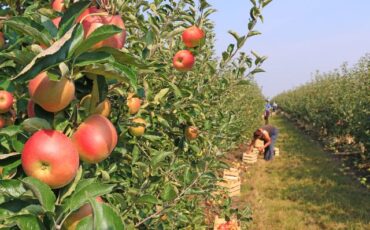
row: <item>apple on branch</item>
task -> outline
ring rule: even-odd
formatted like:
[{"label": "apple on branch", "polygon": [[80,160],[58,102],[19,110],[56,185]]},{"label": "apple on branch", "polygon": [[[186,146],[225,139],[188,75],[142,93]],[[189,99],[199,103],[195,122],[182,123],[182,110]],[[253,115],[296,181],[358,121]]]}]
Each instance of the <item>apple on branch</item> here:
[{"label": "apple on branch", "polygon": [[7,113],[11,108],[13,104],[13,100],[14,100],[12,93],[9,92],[4,90],[0,90],[0,114],[3,113]]},{"label": "apple on branch", "polygon": [[54,189],[63,187],[72,181],[76,174],[79,166],[79,158],[77,150],[70,139],[61,132],[54,130],[39,130],[32,135],[26,142],[23,149],[21,157],[22,167],[27,175],[38,179],[47,184]]},{"label": "apple on branch", "polygon": [[184,31],[182,34],[182,40],[184,43],[186,47],[191,48],[196,47],[200,45],[205,36],[205,33],[199,28],[195,26],[192,26],[188,28],[184,30]]},{"label": "apple on branch", "polygon": [[195,58],[191,52],[187,50],[179,50],[175,55],[173,59],[173,65],[176,70],[184,72],[187,71],[191,70],[195,62]]}]

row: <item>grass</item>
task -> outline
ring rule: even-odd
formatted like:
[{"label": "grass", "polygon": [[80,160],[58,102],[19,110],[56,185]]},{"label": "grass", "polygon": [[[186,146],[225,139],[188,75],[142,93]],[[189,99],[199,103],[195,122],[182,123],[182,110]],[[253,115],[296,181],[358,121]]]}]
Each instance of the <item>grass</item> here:
[{"label": "grass", "polygon": [[341,162],[322,150],[322,147],[300,131],[282,117],[274,116],[270,122],[280,130],[276,146],[280,148],[280,156],[269,162],[259,159],[258,163],[250,167],[243,180],[241,201],[252,206],[253,212],[253,220],[248,228],[261,230],[268,229],[292,229],[296,230],[305,229],[370,229],[370,191],[360,185],[352,176],[344,174],[341,169]]}]

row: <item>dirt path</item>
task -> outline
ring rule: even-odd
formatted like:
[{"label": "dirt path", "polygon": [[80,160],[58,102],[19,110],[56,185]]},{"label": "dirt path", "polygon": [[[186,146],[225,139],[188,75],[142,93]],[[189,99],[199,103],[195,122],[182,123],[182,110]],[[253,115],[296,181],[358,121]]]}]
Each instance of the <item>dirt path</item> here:
[{"label": "dirt path", "polygon": [[280,149],[280,156],[275,158],[272,162],[266,162],[260,158],[256,165],[251,166],[243,179],[242,194],[241,200],[251,205],[253,210],[253,221],[248,229],[267,230],[281,230],[290,229],[294,230],[319,229],[370,229],[370,191],[364,188],[352,177],[343,173],[341,169],[341,163],[333,158],[330,154],[324,152],[320,146],[302,133],[281,117],[273,117],[271,123],[280,129],[277,145]]}]

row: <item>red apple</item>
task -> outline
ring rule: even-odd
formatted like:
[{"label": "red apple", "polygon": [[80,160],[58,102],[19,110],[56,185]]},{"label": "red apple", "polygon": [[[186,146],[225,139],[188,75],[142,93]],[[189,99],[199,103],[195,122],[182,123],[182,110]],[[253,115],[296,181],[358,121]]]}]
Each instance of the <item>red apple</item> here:
[{"label": "red apple", "polygon": [[101,115],[92,115],[86,119],[83,123],[81,123],[76,132],[72,135],[72,140],[77,149],[81,159],[86,162],[91,163],[96,163],[100,162],[108,157],[111,153],[115,147],[117,143],[117,133],[115,128],[111,122],[105,117]]},{"label": "red apple", "polygon": [[220,225],[219,226],[217,229],[218,230],[238,230],[238,227],[236,223],[232,221],[228,221]]},{"label": "red apple", "polygon": [[205,33],[199,28],[195,26],[192,26],[188,28],[182,33],[182,39],[186,47],[191,48],[198,46],[199,46],[202,40],[205,36]]},{"label": "red apple", "polygon": [[64,0],[54,0],[51,4],[52,9],[58,12],[62,12],[65,11],[65,7]]},{"label": "red apple", "polygon": [[197,138],[198,136],[198,128],[194,126],[190,126],[186,128],[185,131],[185,137],[189,140],[193,140]]},{"label": "red apple", "polygon": [[132,114],[136,114],[139,110],[141,105],[141,101],[140,98],[134,97],[132,97],[127,99],[127,105],[129,109],[129,113]]},{"label": "red apple", "polygon": [[[97,49],[105,46],[120,49],[124,47],[126,35],[126,31],[124,23],[120,15],[110,15],[102,9],[98,9],[95,7],[89,7],[78,17],[76,21],[82,23],[84,30],[85,38],[87,37],[94,31],[98,28],[104,25],[114,25],[122,29],[122,32],[114,35],[106,39],[95,44],[93,48]],[[97,14],[97,13],[101,14],[106,13],[106,15],[89,15],[92,14]]]},{"label": "red apple", "polygon": [[53,25],[54,24],[56,28],[59,28],[59,25],[61,20],[61,16],[60,16],[58,17],[57,17],[53,19],[52,20]]},{"label": "red apple", "polygon": [[27,115],[30,119],[31,118],[36,116],[35,112],[35,108],[34,108],[35,106],[33,101],[31,100],[29,100],[27,106]]},{"label": "red apple", "polygon": [[72,181],[76,174],[79,166],[79,158],[77,150],[70,139],[61,132],[54,130],[40,130],[33,134],[27,141],[24,146],[21,157],[22,167],[27,175],[38,179],[49,185],[52,189],[63,187]]},{"label": "red apple", "polygon": [[0,117],[0,129],[3,128],[6,124],[6,120],[2,117]]},{"label": "red apple", "polygon": [[[92,214],[93,212],[91,205],[88,203],[86,204],[85,204],[80,208],[76,211],[69,215],[63,225],[63,229],[68,230],[75,230],[78,224],[83,218],[88,216]],[[96,197],[96,201],[100,203],[102,203],[104,202],[101,197]]]},{"label": "red apple", "polygon": [[49,79],[46,72],[42,72],[29,82],[29,93],[33,101],[39,105],[45,110],[51,112],[57,112],[62,110],[68,106],[73,99],[75,95],[75,90],[74,81],[70,80],[63,76],[59,81],[53,81]]},{"label": "red apple", "polygon": [[139,125],[141,126],[133,126],[129,127],[129,131],[131,135],[136,136],[142,136],[144,134],[146,126],[146,121],[144,119],[140,118],[136,118],[132,120],[133,123],[142,124],[145,126]]},{"label": "red apple", "polygon": [[193,55],[190,51],[186,50],[181,50],[176,53],[173,59],[173,67],[179,71],[184,71],[184,72],[192,69],[193,65],[194,65],[195,59]]},{"label": "red apple", "polygon": [[0,113],[4,113],[8,112],[11,108],[13,104],[13,98],[14,100],[12,93],[9,92],[4,90],[0,90]]},{"label": "red apple", "polygon": [[4,46],[5,42],[4,36],[2,32],[0,32],[0,48],[2,48]]}]

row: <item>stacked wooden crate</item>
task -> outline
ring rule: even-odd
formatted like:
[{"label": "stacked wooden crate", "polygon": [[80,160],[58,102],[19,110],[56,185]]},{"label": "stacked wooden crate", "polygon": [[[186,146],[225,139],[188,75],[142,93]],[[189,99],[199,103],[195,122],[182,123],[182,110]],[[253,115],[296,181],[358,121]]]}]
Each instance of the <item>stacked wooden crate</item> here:
[{"label": "stacked wooden crate", "polygon": [[251,152],[248,152],[248,151],[243,154],[243,162],[249,164],[253,164],[257,162],[258,156],[259,154],[258,147],[263,147],[264,143],[263,141],[258,139],[255,143]]},{"label": "stacked wooden crate", "polygon": [[275,147],[274,150],[275,157],[276,156],[280,156],[280,153],[279,148]]},{"label": "stacked wooden crate", "polygon": [[231,169],[224,170],[223,179],[223,181],[219,182],[218,185],[222,187],[226,188],[227,191],[229,196],[231,197],[236,196],[240,196],[241,181],[240,178],[240,170],[236,168],[229,168]]},{"label": "stacked wooden crate", "polygon": [[254,148],[251,153],[245,152],[243,155],[243,162],[247,164],[253,164],[257,162],[258,157],[258,153],[259,153],[258,149]]}]

